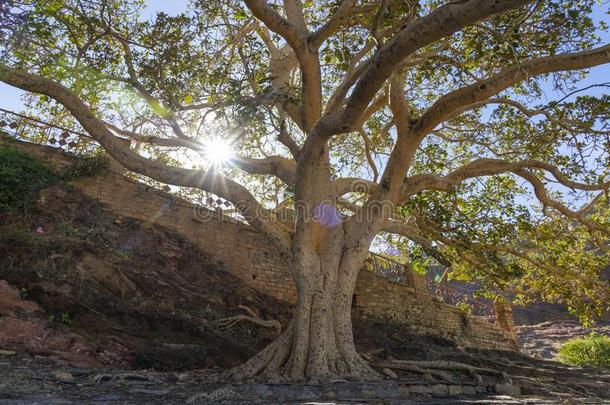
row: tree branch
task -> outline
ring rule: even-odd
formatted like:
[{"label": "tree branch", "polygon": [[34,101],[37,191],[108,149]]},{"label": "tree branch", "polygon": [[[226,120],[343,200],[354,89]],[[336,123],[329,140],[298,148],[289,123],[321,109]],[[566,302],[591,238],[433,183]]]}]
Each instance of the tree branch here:
[{"label": "tree branch", "polygon": [[125,53],[125,59],[130,79],[128,83],[134,87],[141,96],[149,105],[157,115],[166,120],[177,137],[185,139],[191,139],[183,131],[173,113],[166,108],[157,100],[151,94],[139,81],[137,75],[133,62],[133,55],[127,41],[121,37],[113,35],[119,42],[123,48]]},{"label": "tree branch", "polygon": [[470,110],[490,104],[505,104],[513,107],[529,118],[539,115],[543,115],[547,120],[568,131],[576,131],[581,132],[586,131],[598,134],[608,134],[608,131],[599,131],[577,122],[559,119],[553,116],[553,114],[548,110],[544,108],[539,108],[532,110],[528,109],[526,106],[519,102],[505,97],[500,97],[498,98],[490,98],[486,100],[466,106],[464,109],[457,110],[457,111],[451,115],[454,116],[466,110]]},{"label": "tree branch", "polygon": [[428,174],[421,174],[406,178],[402,186],[401,200],[404,201],[413,195],[425,190],[447,191],[466,180],[471,178],[496,175],[511,172],[517,174],[524,169],[540,169],[545,170],[553,174],[559,183],[569,188],[587,191],[608,190],[610,187],[610,181],[596,185],[577,182],[573,181],[566,176],[558,169],[554,166],[545,162],[534,160],[529,160],[517,162],[510,162],[498,159],[481,158],[474,161],[444,176]]},{"label": "tree branch", "polygon": [[436,101],[418,120],[414,126],[414,131],[421,136],[425,136],[439,124],[456,112],[469,106],[473,106],[530,77],[547,73],[562,71],[584,69],[610,62],[610,44],[590,50],[576,53],[570,53],[527,60],[504,69],[499,73],[487,79],[447,94]]},{"label": "tree branch", "polygon": [[[297,56],[301,70],[302,93],[301,112],[301,122],[306,132],[310,130],[320,117],[322,109],[321,88],[321,74],[318,53],[309,47],[306,33],[279,14],[264,0],[245,0],[245,2],[254,15],[270,29],[284,38]],[[286,4],[292,16],[300,20],[299,13],[302,13],[302,4],[290,0]]]},{"label": "tree branch", "polygon": [[295,26],[285,18],[278,13],[264,0],[245,0],[246,5],[251,11],[263,24],[286,40],[295,51],[304,45],[304,39]]},{"label": "tree branch", "polygon": [[426,253],[433,257],[444,266],[451,267],[451,262],[434,244],[434,243],[423,235],[416,225],[411,223],[393,219],[387,219],[381,226],[380,231],[391,233],[397,235],[403,236],[422,247]]},{"label": "tree branch", "polygon": [[294,25],[299,32],[302,37],[306,37],[309,34],[303,12],[303,5],[301,0],[284,0],[284,10],[286,15],[289,22]]},{"label": "tree branch", "polygon": [[[263,174],[274,175],[288,185],[294,184],[294,177],[296,170],[296,161],[275,155],[262,158],[254,158],[242,156],[235,156],[230,159],[230,163],[240,169],[252,174]],[[200,153],[204,153],[206,149],[206,145],[194,139],[186,138],[165,138],[143,135],[121,129],[112,124],[104,122],[112,131],[136,141],[142,143],[163,147],[186,148]]]},{"label": "tree branch", "polygon": [[357,1],[355,0],[343,0],[334,14],[315,32],[309,36],[309,42],[311,47],[318,49],[321,45],[321,44],[338,30],[339,30],[351,14]]},{"label": "tree branch", "polygon": [[312,164],[324,150],[327,140],[334,135],[351,131],[357,128],[357,124],[365,110],[383,85],[400,63],[411,54],[435,41],[458,31],[468,25],[496,14],[508,11],[529,3],[534,0],[509,0],[499,1],[477,0],[463,0],[458,2],[450,2],[434,10],[426,16],[407,25],[403,28],[375,54],[356,83],[355,87],[343,110],[325,115],[316,124],[311,130],[303,148],[301,161],[302,165]]},{"label": "tree branch", "polygon": [[368,163],[373,173],[373,181],[375,184],[378,180],[379,175],[379,171],[373,157],[371,149],[370,140],[362,127],[358,132],[363,140],[364,146],[364,152]]},{"label": "tree branch", "polygon": [[278,141],[284,145],[290,152],[295,159],[298,159],[300,152],[300,148],[293,138],[288,132],[286,128],[286,124],[283,120],[280,125],[280,129],[278,135]]},{"label": "tree branch", "polygon": [[419,19],[401,29],[375,56],[364,73],[358,81],[342,115],[342,126],[334,130],[338,132],[347,131],[358,119],[370,101],[399,64],[408,56],[437,40],[456,32],[466,26],[496,14],[508,11],[532,2],[532,0],[510,0],[498,1],[476,0],[468,0],[456,2],[450,2],[436,9],[424,17]]},{"label": "tree branch", "polygon": [[369,53],[374,46],[375,42],[373,40],[369,40],[350,60],[347,70],[340,84],[336,88],[326,103],[325,114],[330,114],[335,113],[344,105],[346,97],[351,87],[355,84],[358,79],[365,71],[370,60],[360,62],[364,56]]},{"label": "tree branch", "polygon": [[405,179],[402,189],[401,197],[402,201],[419,192],[426,190],[447,191],[469,178],[488,176],[511,172],[521,177],[530,183],[534,189],[534,193],[543,206],[553,208],[565,216],[581,223],[591,232],[598,231],[610,236],[610,229],[587,219],[583,212],[571,210],[563,204],[551,198],[548,194],[543,183],[530,169],[540,169],[545,170],[553,174],[559,183],[569,188],[587,191],[596,191],[600,190],[607,191],[610,187],[610,181],[596,185],[581,183],[573,181],[559,171],[556,167],[545,162],[531,160],[514,163],[495,159],[478,159],[460,168],[445,176],[441,176],[425,174],[413,176]]},{"label": "tree branch", "polygon": [[284,257],[290,257],[290,235],[278,225],[270,220],[272,213],[262,207],[245,187],[213,171],[193,170],[170,166],[146,158],[132,151],[106,127],[105,123],[96,117],[93,113],[72,91],[58,83],[34,74],[18,71],[0,63],[0,81],[26,91],[45,95],[55,100],[67,108],[89,134],[115,159],[127,169],[164,183],[180,186],[198,188],[215,194],[233,203],[240,211],[249,223],[270,238]]},{"label": "tree branch", "polygon": [[524,169],[516,170],[515,173],[529,182],[534,189],[534,192],[539,201],[543,204],[544,207],[552,207],[565,216],[581,223],[591,232],[597,231],[609,236],[610,236],[610,229],[600,225],[585,218],[585,216],[580,212],[573,211],[561,203],[551,198],[548,194],[541,180],[533,173]]}]

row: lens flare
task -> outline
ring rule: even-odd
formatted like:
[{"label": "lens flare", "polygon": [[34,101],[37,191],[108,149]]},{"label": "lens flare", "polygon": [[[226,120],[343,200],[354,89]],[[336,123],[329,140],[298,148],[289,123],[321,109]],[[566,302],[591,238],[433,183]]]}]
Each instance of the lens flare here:
[{"label": "lens flare", "polygon": [[205,148],[204,154],[207,161],[215,165],[225,164],[229,162],[233,156],[233,150],[231,145],[228,141],[224,139],[217,138],[211,140],[206,143]]}]

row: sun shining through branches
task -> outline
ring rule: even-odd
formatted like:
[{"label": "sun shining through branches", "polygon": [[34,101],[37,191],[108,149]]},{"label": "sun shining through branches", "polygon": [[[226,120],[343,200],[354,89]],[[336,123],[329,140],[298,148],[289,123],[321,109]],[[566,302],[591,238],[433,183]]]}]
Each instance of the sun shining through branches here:
[{"label": "sun shining through branches", "polygon": [[232,144],[228,140],[220,138],[213,138],[205,143],[203,156],[206,161],[211,165],[216,166],[224,165],[230,162],[230,160],[234,157],[235,153]]}]

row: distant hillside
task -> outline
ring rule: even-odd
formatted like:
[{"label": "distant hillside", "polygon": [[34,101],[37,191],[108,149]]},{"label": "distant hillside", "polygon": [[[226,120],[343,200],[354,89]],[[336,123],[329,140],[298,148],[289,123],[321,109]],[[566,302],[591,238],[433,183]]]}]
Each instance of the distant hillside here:
[{"label": "distant hillside", "polygon": [[[543,303],[535,303],[525,306],[513,305],[513,314],[515,325],[534,325],[546,322],[571,321],[577,321],[576,317],[570,314],[564,305]],[[450,291],[455,291],[455,300],[459,301],[467,297],[472,297],[472,293],[478,288],[476,283],[467,283],[453,280],[443,282]],[[429,269],[427,276],[431,279],[439,279],[446,269],[437,266]],[[491,307],[491,302],[483,298],[478,298],[479,305],[475,305],[475,314],[477,310],[489,311]],[[601,275],[602,279],[610,281],[610,267],[602,270]],[[610,313],[604,318],[599,321],[610,321]]]}]

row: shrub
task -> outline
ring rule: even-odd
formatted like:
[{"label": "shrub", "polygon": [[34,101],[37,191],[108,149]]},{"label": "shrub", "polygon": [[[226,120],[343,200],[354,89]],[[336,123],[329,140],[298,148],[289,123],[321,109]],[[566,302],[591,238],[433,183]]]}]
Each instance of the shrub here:
[{"label": "shrub", "polygon": [[95,175],[107,169],[110,164],[104,155],[100,153],[94,153],[90,155],[78,155],[73,164],[67,168],[61,173],[63,178],[66,180],[78,179],[77,178]]},{"label": "shrub", "polygon": [[467,315],[472,315],[473,313],[473,309],[471,304],[467,299],[459,302],[454,305],[464,314]]},{"label": "shrub", "polygon": [[38,191],[56,181],[57,177],[51,169],[34,159],[30,156],[8,145],[0,144],[0,210],[5,210],[14,212],[19,211],[26,212],[35,201],[35,197]]},{"label": "shrub", "polygon": [[558,360],[569,365],[580,366],[610,367],[610,337],[594,333],[585,337],[572,339],[563,344],[559,351]]}]

